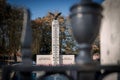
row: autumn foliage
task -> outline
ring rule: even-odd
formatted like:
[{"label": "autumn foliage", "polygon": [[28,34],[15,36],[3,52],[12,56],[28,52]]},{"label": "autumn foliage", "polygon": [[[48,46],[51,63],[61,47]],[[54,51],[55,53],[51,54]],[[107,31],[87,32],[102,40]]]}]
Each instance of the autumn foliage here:
[{"label": "autumn foliage", "polygon": [[[5,0],[0,0],[0,19],[1,17],[0,26],[0,55],[17,55],[17,50],[18,52],[21,48],[20,40],[21,36],[21,34],[23,23],[23,12],[22,8],[18,8],[10,5],[5,2]],[[32,35],[33,37],[33,42],[31,47],[33,55],[34,54],[50,54],[51,52],[51,29],[52,21],[54,18],[53,16],[49,14],[49,11],[48,14],[45,16],[41,18],[39,17],[36,19],[31,21],[31,25],[33,33]],[[60,46],[61,50],[60,52],[64,54],[76,54],[78,51],[77,46],[75,49],[75,47],[77,44],[72,36],[72,31],[70,27],[71,26],[66,25],[67,21],[63,16],[59,16],[58,19],[60,26]],[[99,44],[99,36],[94,43],[92,47],[93,51],[93,53],[99,52],[100,51]],[[56,12],[53,14],[57,14]]]}]

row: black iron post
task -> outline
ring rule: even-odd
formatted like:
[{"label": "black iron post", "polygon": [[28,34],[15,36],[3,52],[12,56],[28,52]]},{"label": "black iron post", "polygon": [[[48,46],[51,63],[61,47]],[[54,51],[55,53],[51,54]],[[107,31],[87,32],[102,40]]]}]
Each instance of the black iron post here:
[{"label": "black iron post", "polygon": [[79,45],[80,52],[78,54],[76,58],[76,63],[79,64],[90,63],[92,62],[91,55],[90,56],[91,52],[91,45],[94,41],[99,32],[101,21],[102,16],[101,11],[102,13],[102,7],[98,4],[91,1],[93,0],[83,0],[78,4],[76,4],[72,6],[70,10],[71,12],[70,16],[71,20],[71,23],[74,36]]},{"label": "black iron post", "polygon": [[[70,10],[71,12],[70,16],[71,20],[71,22],[73,33],[74,36],[79,45],[79,50],[80,50],[78,54],[77,55],[76,60],[76,64],[81,65],[86,65],[90,66],[95,67],[95,66],[92,61],[91,54],[91,44],[93,43],[99,32],[101,21],[102,16],[101,11],[102,13],[102,7],[98,4],[91,1],[93,0],[83,0],[78,4],[76,4],[72,6]],[[94,74],[96,73],[92,72],[78,72],[78,80],[95,80],[95,76]]]},{"label": "black iron post", "polygon": [[21,46],[22,60],[23,64],[27,66],[31,66],[32,64],[32,58],[31,60],[32,53],[31,49],[32,41],[32,35],[31,37],[32,33],[32,28],[30,26],[30,14],[29,10],[25,9],[23,9],[24,13],[24,17],[23,26],[21,37]]},{"label": "black iron post", "polygon": [[[24,17],[23,26],[21,38],[21,45],[22,59],[22,64],[24,67],[28,66],[32,66],[32,58],[31,60],[32,53],[31,49],[32,39],[32,35],[31,37],[32,33],[32,28],[30,26],[30,14],[29,10],[25,9],[23,9],[24,13]],[[22,80],[32,80],[31,76],[32,72],[28,71],[28,72],[21,71],[23,72],[20,72],[20,77],[21,75]]]}]

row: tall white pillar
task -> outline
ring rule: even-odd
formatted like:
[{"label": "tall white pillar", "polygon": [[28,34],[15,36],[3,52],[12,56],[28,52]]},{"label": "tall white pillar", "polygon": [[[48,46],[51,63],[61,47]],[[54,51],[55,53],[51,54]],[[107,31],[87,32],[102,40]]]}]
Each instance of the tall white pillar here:
[{"label": "tall white pillar", "polygon": [[60,64],[59,55],[59,24],[58,20],[53,20],[52,23],[52,65],[56,65]]},{"label": "tall white pillar", "polygon": [[[104,18],[103,19],[101,31],[100,36],[101,34],[100,40],[101,38],[100,42],[101,41],[100,43],[101,47],[101,63],[102,65],[113,64],[120,64],[120,0],[105,0],[103,4],[104,10],[103,14]],[[116,73],[117,74],[112,74],[104,79],[105,80],[118,80],[118,74]]]}]

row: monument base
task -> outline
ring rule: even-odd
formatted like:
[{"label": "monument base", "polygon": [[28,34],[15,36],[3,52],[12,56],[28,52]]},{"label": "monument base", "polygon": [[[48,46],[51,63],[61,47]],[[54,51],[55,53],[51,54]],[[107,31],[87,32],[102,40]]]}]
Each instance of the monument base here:
[{"label": "monument base", "polygon": [[[54,65],[53,62],[53,56],[51,55],[37,55],[36,61],[36,65]],[[60,64],[58,65],[65,65],[74,64],[75,62],[75,60],[74,55],[59,55]]]}]

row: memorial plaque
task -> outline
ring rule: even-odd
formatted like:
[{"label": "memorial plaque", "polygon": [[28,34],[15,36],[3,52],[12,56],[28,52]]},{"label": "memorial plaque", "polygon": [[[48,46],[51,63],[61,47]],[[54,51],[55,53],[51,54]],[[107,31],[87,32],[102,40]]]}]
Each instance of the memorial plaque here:
[{"label": "memorial plaque", "polygon": [[39,65],[51,65],[52,60],[51,57],[52,59],[51,55],[37,55],[37,57],[36,64]]},{"label": "memorial plaque", "polygon": [[68,64],[75,64],[75,60],[74,55],[61,55],[60,58],[61,56],[61,61],[60,59],[61,64],[67,65]]}]

